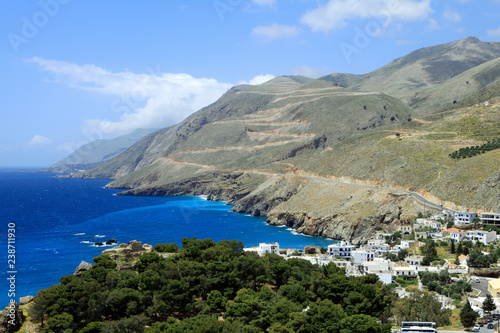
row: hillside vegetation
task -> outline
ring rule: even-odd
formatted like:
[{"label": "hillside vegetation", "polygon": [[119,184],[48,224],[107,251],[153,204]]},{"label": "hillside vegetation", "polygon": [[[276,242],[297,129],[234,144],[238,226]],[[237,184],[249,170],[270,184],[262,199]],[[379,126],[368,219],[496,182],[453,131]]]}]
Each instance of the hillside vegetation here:
[{"label": "hillside vegetation", "polygon": [[[347,277],[342,269],[332,264],[320,267],[302,259],[286,260],[274,254],[268,254],[262,257],[253,252],[243,252],[243,243],[234,240],[215,242],[209,239],[200,240],[183,238],[182,249],[165,258],[156,252],[145,253],[137,259],[120,259],[116,261],[106,254],[94,258],[95,263],[89,270],[81,272],[79,276],[63,276],[59,284],[38,292],[29,309],[30,319],[43,327],[42,332],[221,332],[340,332],[356,330],[375,333],[390,332],[391,325],[387,324],[391,305],[395,298],[388,286],[379,281],[377,276],[372,274],[361,277]],[[155,249],[176,251],[176,244],[158,244]]]}]

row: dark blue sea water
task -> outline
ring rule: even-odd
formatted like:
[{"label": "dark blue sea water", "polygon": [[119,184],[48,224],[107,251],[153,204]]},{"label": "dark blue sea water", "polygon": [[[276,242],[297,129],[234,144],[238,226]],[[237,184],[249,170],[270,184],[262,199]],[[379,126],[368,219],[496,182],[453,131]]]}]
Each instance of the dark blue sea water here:
[{"label": "dark blue sea water", "polygon": [[[159,243],[174,242],[180,245],[182,237],[212,238],[217,241],[224,239],[242,240],[247,248],[262,242],[278,242],[281,248],[302,248],[306,245],[326,246],[334,241],[321,238],[296,235],[286,228],[268,226],[264,219],[228,211],[232,207],[220,202],[210,202],[197,197],[157,197],[115,196],[120,191],[104,188],[108,180],[57,179],[54,174],[21,172],[0,172],[0,308],[4,307],[12,297],[9,296],[10,285],[7,279],[10,275],[15,275],[15,299],[28,295],[35,295],[38,290],[58,283],[61,276],[71,274],[82,260],[92,263],[92,258],[100,254],[105,248],[94,246],[95,242],[116,238],[120,244],[134,239],[152,245]],[[9,268],[8,256],[9,224],[15,224],[15,243],[15,266]]]}]

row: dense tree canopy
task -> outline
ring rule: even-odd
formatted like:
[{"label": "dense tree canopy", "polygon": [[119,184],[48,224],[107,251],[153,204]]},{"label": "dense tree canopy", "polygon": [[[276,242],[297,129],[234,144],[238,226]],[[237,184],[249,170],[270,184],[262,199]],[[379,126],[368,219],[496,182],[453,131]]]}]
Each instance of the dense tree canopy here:
[{"label": "dense tree canopy", "polygon": [[79,276],[64,276],[58,284],[39,292],[34,301],[31,312],[32,318],[44,324],[44,332],[171,332],[326,332],[389,332],[391,327],[377,320],[385,320],[394,298],[389,288],[381,283],[374,274],[361,277],[346,277],[344,270],[332,264],[321,267],[300,259],[286,260],[274,254],[269,254],[262,257],[253,252],[243,252],[243,242],[225,240],[217,243],[209,239],[183,238],[181,250],[170,244],[158,246],[158,250],[172,250],[175,254],[165,258],[154,252],[143,254],[134,262],[135,269],[122,270],[108,255],[96,256],[93,267]]}]

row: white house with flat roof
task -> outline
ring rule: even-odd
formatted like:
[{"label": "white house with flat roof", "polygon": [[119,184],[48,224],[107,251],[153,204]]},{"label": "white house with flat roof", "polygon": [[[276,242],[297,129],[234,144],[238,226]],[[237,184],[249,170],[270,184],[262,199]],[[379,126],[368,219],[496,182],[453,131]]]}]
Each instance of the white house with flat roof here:
[{"label": "white house with flat roof", "polygon": [[470,237],[473,242],[478,241],[483,243],[484,244],[488,244],[493,242],[497,239],[497,235],[495,231],[491,231],[475,230]]},{"label": "white house with flat roof", "polygon": [[474,219],[478,218],[478,214],[467,211],[465,212],[455,212],[454,222],[456,225],[463,224],[470,224],[472,223]]},{"label": "white house with flat roof", "polygon": [[394,262],[391,261],[386,259],[378,258],[374,258],[373,261],[367,261],[362,264],[363,265],[366,272],[371,273],[379,273],[386,272],[392,270],[394,266]]},{"label": "white house with flat roof", "polygon": [[259,247],[245,248],[244,247],[244,251],[251,251],[256,252],[260,255],[264,255],[266,253],[273,253],[279,255],[279,244],[275,242],[276,243],[259,243]]},{"label": "white house with flat roof", "polygon": [[351,254],[356,248],[356,246],[351,244],[347,242],[341,241],[343,242],[328,245],[328,255],[329,255],[342,258],[349,260],[351,259]]},{"label": "white house with flat roof", "polygon": [[495,212],[497,213],[482,213],[480,217],[481,223],[484,225],[489,225],[500,226],[500,212]]},{"label": "white house with flat roof", "polygon": [[275,243],[261,243],[259,244],[259,248],[257,251],[259,255],[261,255],[267,253],[273,253],[279,255],[279,245],[276,241]]},{"label": "white house with flat roof", "polygon": [[368,261],[373,261],[374,259],[374,251],[370,251],[362,249],[358,249],[351,252],[351,260],[353,264],[362,264]]},{"label": "white house with flat roof", "polygon": [[394,275],[398,277],[416,277],[418,273],[417,274],[417,269],[414,267],[395,267],[394,270]]},{"label": "white house with flat roof", "polygon": [[422,265],[421,264],[423,257],[419,256],[409,256],[411,257],[406,257],[404,260],[408,265],[417,266],[417,267]]}]

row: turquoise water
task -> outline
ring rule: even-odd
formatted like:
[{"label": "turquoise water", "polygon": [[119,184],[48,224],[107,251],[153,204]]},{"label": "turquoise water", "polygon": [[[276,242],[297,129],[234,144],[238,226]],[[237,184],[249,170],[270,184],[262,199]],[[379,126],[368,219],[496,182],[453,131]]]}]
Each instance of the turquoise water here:
[{"label": "turquoise water", "polygon": [[[71,274],[82,260],[89,262],[106,248],[93,245],[114,238],[120,243],[136,240],[149,244],[174,242],[180,245],[183,237],[211,238],[216,241],[224,239],[235,239],[243,242],[248,248],[262,242],[278,242],[281,248],[302,248],[307,245],[326,246],[336,241],[326,239],[295,234],[289,228],[269,226],[264,219],[228,211],[232,207],[221,202],[210,202],[198,197],[156,197],[116,196],[119,190],[104,189],[107,180],[57,179],[54,174],[17,172],[0,172],[0,215],[2,219],[0,234],[0,280],[0,306],[5,306],[12,297],[17,300],[22,296],[35,295],[38,290],[58,283],[61,276]],[[15,265],[9,268],[8,247],[9,239],[14,251]],[[14,297],[7,277],[15,275]],[[8,236],[9,225],[15,227],[15,235]]]}]

